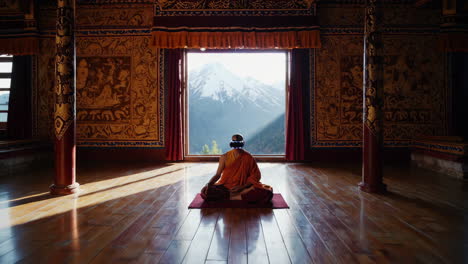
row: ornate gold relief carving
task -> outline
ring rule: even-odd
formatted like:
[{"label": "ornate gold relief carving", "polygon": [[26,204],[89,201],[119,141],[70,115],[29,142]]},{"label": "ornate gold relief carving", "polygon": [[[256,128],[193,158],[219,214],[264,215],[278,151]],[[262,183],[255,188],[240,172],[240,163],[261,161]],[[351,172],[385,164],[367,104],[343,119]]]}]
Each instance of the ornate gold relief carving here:
[{"label": "ornate gold relief carving", "polygon": [[383,66],[382,55],[383,55],[381,34],[378,29],[381,12],[378,13],[377,0],[367,0],[365,11],[364,44],[364,74],[363,78],[364,99],[363,103],[365,108],[363,112],[364,124],[375,137],[381,138],[382,122],[382,116],[383,84]]},{"label": "ornate gold relief carving", "polygon": [[54,109],[54,100],[53,102],[55,86],[55,56],[54,58],[55,50],[54,39],[50,38],[41,39],[39,44],[40,50],[40,54],[38,54],[38,63],[39,67],[37,67],[38,73],[37,72],[38,97],[37,101],[38,113],[38,137],[47,137],[51,138],[53,134],[52,120]]},{"label": "ornate gold relief carving", "polygon": [[78,116],[77,137],[80,145],[89,146],[162,146],[163,114],[162,107],[163,93],[159,85],[159,50],[155,51],[149,47],[150,37],[83,37],[78,40],[77,94]]},{"label": "ornate gold relief carving", "polygon": [[130,103],[131,57],[77,57],[77,98],[79,98],[77,102],[78,113],[77,114],[77,121],[81,121],[106,122],[110,121],[115,122],[127,122],[130,118]]},{"label": "ornate gold relief carving", "polygon": [[220,0],[158,0],[156,4],[160,10],[170,9],[175,10],[213,9],[219,10],[226,9],[302,9],[311,8],[314,1],[310,0],[295,0],[291,1],[287,0],[233,0],[226,1]]},{"label": "ornate gold relief carving", "polygon": [[[410,139],[419,135],[442,135],[446,133],[446,99],[444,54],[436,52],[437,37],[430,35],[393,35],[383,37],[385,50],[384,63],[384,95],[383,108],[384,128],[383,132],[386,143],[398,146],[407,144]],[[311,134],[312,146],[316,147],[353,146],[359,146],[362,138],[362,58],[363,38],[358,35],[337,35],[333,36],[322,36],[322,48],[316,50],[315,79],[315,89],[312,93],[313,97],[311,118],[313,126],[313,130]]]},{"label": "ornate gold relief carving", "polygon": [[75,83],[74,68],[75,58],[74,49],[75,45],[74,40],[74,15],[73,2],[70,0],[58,0],[57,17],[57,31],[56,36],[55,77],[55,99],[54,120],[55,134],[58,139],[61,139],[68,128],[74,122],[75,116],[75,93],[74,89]]},{"label": "ornate gold relief carving", "polygon": [[153,7],[139,8],[129,8],[128,6],[121,8],[114,8],[116,7],[98,9],[94,8],[82,8],[77,10],[77,25],[80,27],[91,27],[114,26],[137,27],[146,27],[152,25],[153,13]]}]

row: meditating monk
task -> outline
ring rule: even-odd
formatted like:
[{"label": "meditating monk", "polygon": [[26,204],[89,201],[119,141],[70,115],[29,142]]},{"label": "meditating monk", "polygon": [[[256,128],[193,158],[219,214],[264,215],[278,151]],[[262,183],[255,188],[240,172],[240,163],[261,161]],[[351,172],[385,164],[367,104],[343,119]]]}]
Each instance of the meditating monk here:
[{"label": "meditating monk", "polygon": [[243,200],[252,203],[270,203],[273,196],[273,188],[260,182],[261,174],[256,162],[250,153],[242,149],[245,143],[241,134],[234,134],[229,146],[233,149],[222,155],[219,160],[219,165],[216,173],[201,191],[201,196],[204,200],[209,201],[236,200]]}]

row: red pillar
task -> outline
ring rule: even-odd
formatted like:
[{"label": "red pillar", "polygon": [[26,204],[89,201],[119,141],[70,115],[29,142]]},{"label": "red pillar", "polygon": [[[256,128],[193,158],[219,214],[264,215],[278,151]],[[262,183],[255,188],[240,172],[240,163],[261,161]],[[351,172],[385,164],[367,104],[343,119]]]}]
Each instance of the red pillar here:
[{"label": "red pillar", "polygon": [[74,24],[74,0],[58,0],[57,17],[56,47],[55,92],[54,122],[55,138],[55,172],[54,183],[50,187],[51,194],[64,195],[74,193],[78,191],[79,184],[75,181],[76,177],[75,172],[76,135],[75,126],[76,122],[75,107],[76,96],[75,93],[75,47]]},{"label": "red pillar", "polygon": [[377,27],[379,18],[377,0],[366,0],[364,37],[363,92],[363,158],[362,181],[359,185],[360,189],[367,192],[386,192],[386,186],[383,182],[382,177],[382,170],[383,126],[382,122],[383,82],[383,68],[382,39]]}]

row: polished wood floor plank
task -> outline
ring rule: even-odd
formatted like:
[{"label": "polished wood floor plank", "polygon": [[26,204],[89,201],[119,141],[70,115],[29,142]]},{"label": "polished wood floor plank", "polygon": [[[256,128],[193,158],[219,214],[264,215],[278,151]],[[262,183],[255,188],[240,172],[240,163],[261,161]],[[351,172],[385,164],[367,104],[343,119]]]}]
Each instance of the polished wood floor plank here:
[{"label": "polished wood floor plank", "polygon": [[245,209],[235,209],[227,208],[226,210],[225,222],[231,229],[230,241],[229,246],[228,263],[241,263],[239,264],[247,263],[247,242],[246,225],[245,221],[241,221],[245,218]]},{"label": "polished wood floor plank", "polygon": [[227,262],[228,258],[229,246],[230,242],[231,228],[226,222],[226,209],[220,209],[220,214],[217,222],[215,228],[214,234],[209,251],[207,257],[207,261],[222,261]]},{"label": "polished wood floor plank", "polygon": [[341,164],[259,163],[263,182],[272,185],[275,191],[281,193],[291,208],[278,210],[254,209],[187,209],[188,204],[216,170],[217,163],[135,164],[117,164],[86,164],[78,169],[78,179],[82,190],[79,194],[61,197],[49,195],[47,191],[54,171],[49,168],[30,170],[0,169],[0,240],[0,263],[246,263],[463,263],[467,260],[468,191],[465,183],[428,171],[396,164],[385,168],[385,180],[390,193],[377,195],[360,192],[357,187],[361,171],[359,164]]},{"label": "polished wood floor plank", "polygon": [[[345,203],[342,200],[340,206],[337,206],[336,201],[348,195],[339,188],[335,188],[333,193],[325,187],[315,188],[316,183],[306,182],[311,180],[310,179],[300,178],[301,182],[315,191],[313,192],[320,193],[321,196],[311,196],[314,205],[310,207],[321,209],[325,214],[326,221],[331,224],[334,230],[340,230],[340,225],[343,224],[348,228],[348,232],[341,232],[341,237],[344,241],[348,241],[347,244],[356,254],[360,260],[365,259],[376,259],[380,262],[385,261],[379,252],[384,247],[374,236],[381,231],[370,221],[366,221],[368,218],[366,214],[359,218],[359,222],[353,222],[353,212],[344,213],[341,209]],[[355,241],[363,241],[367,243],[366,245]],[[357,192],[354,188],[349,190],[353,192]],[[356,229],[356,225],[361,228]],[[364,235],[366,239],[361,239]],[[342,234],[346,235],[344,238]],[[366,258],[363,254],[367,255]],[[351,199],[347,201],[353,201]]]},{"label": "polished wood floor plank", "polygon": [[235,263],[244,264],[248,263],[247,256],[246,242],[245,240],[231,239],[229,247],[228,263]]},{"label": "polished wood floor plank", "polygon": [[247,255],[248,263],[269,263],[268,259],[268,255],[265,242],[261,221],[260,214],[262,213],[260,209],[249,209],[245,216],[246,218],[247,247]]},{"label": "polished wood floor plank", "polygon": [[265,240],[266,247],[270,263],[291,263],[284,241],[275,218],[271,209],[261,209],[262,213],[260,217],[262,227]]},{"label": "polished wood floor plank", "polygon": [[[300,206],[301,210],[308,220],[312,226],[314,230],[325,244],[335,256],[338,262],[343,263],[358,263],[356,256],[352,253],[349,247],[347,247],[330,226],[319,216],[319,212],[315,211],[309,211],[302,207],[301,206],[305,205],[309,203],[310,197],[306,198],[300,197],[296,197],[296,199],[304,199]],[[298,192],[305,189],[304,185],[299,185],[292,183],[293,187],[291,192],[295,197]]]},{"label": "polished wood floor plank", "polygon": [[311,258],[314,263],[337,263],[335,256],[325,244],[324,242],[304,215],[300,209],[296,209],[292,208],[291,210],[287,210],[291,220],[298,230],[300,230],[300,236]]},{"label": "polished wood floor plank", "polygon": [[286,210],[275,210],[274,215],[278,225],[285,244],[286,248],[288,252],[292,263],[311,263],[313,262],[309,255],[306,247],[300,235],[300,231],[296,228],[294,224],[291,220]]},{"label": "polished wood floor plank", "polygon": [[158,253],[143,253],[138,260],[131,262],[133,264],[155,264],[159,263],[160,259],[162,256],[162,254]]},{"label": "polished wood floor plank", "polygon": [[[381,249],[375,247],[379,247],[379,242],[372,238],[373,237],[368,237],[366,241],[373,241],[373,243],[368,244],[374,248],[374,250],[378,252]],[[373,231],[371,226],[366,226],[366,228],[361,232],[360,232],[359,236],[367,235],[371,234],[375,234],[375,229],[373,233]],[[317,188],[316,191],[321,192],[326,196],[327,190],[326,188]],[[363,224],[362,221],[368,219],[367,216],[365,216],[360,218],[361,223],[357,226],[361,226]],[[318,201],[319,203],[321,202],[326,205],[329,206],[333,203],[329,201],[328,202]],[[328,200],[337,200],[338,198],[337,196],[335,199],[335,195],[332,194],[333,198]],[[340,192],[339,188],[334,189],[336,190],[335,194]],[[421,243],[420,239],[416,240],[413,240],[417,243]],[[346,194],[342,193],[340,193],[345,195],[338,195],[339,197],[346,196]],[[400,226],[400,228],[398,229],[405,228],[409,228],[405,226]],[[400,221],[399,217],[395,223],[401,222]],[[346,217],[344,218],[348,220],[352,218]],[[356,224],[352,224],[348,226],[356,226]],[[340,219],[341,220],[343,218],[336,217],[336,219]],[[365,192],[364,194],[363,192],[362,196],[366,196]],[[415,230],[410,230],[409,234],[410,233]],[[379,261],[381,262],[384,260],[380,259]],[[368,224],[372,221],[367,221]],[[390,255],[394,252],[389,252]],[[400,255],[397,251],[397,256]],[[302,178],[302,180],[308,180],[303,178]],[[354,193],[357,190],[353,190]],[[354,228],[350,228],[351,231]],[[387,216],[390,217],[394,217],[392,216]],[[361,205],[361,209],[363,208]],[[313,196],[312,199],[314,198]],[[374,258],[376,257],[375,255]]]},{"label": "polished wood floor plank", "polygon": [[200,226],[197,231],[188,251],[184,258],[183,263],[188,263],[186,264],[192,263],[196,264],[197,263],[204,263],[207,258],[208,253],[212,240],[214,232],[214,226]]},{"label": "polished wood floor plank", "polygon": [[189,249],[182,263],[203,263],[207,258],[208,252],[211,244],[215,229],[216,224],[220,214],[219,209],[201,209],[200,212],[202,216],[199,227],[196,232]]},{"label": "polished wood floor plank", "polygon": [[181,263],[186,254],[191,242],[192,241],[184,240],[173,240],[164,254],[161,258],[159,263],[164,264],[168,264]]}]

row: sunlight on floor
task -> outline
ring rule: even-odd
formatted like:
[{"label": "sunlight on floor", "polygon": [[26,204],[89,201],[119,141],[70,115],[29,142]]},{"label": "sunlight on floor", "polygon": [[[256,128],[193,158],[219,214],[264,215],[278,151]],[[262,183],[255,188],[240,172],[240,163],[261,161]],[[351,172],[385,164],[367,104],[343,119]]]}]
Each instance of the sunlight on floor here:
[{"label": "sunlight on floor", "polygon": [[[105,180],[87,183],[80,186],[80,192],[74,195],[64,196],[52,196],[48,197],[48,193],[41,193],[18,198],[1,201],[5,208],[0,209],[0,217],[2,220],[0,223],[0,228],[7,228],[72,211],[82,208],[89,207],[109,201],[156,189],[182,181],[186,176],[186,171],[190,166],[174,164],[170,166],[122,176],[115,176]],[[31,202],[5,207],[9,204],[27,200],[31,198]],[[40,199],[34,202],[34,198],[39,198],[44,195],[47,199]],[[199,167],[197,171],[203,171]]]}]

